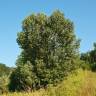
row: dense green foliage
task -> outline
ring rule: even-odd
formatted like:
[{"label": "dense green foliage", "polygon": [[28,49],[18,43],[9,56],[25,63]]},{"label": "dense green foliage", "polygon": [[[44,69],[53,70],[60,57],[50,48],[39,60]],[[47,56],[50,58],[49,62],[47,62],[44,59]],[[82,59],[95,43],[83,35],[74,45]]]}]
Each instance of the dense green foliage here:
[{"label": "dense green foliage", "polygon": [[63,80],[66,75],[68,75],[68,73],[77,68],[78,64],[78,52],[79,42],[76,38],[75,34],[74,33],[74,27],[72,22],[64,17],[64,14],[59,11],[55,11],[51,16],[47,16],[43,14],[36,14],[38,15],[33,14],[25,19],[23,22],[22,28],[22,32],[18,33],[17,42],[22,50],[21,54],[18,59],[16,64],[17,66],[16,70],[13,72],[10,78],[10,89],[14,91],[17,90],[24,90],[29,91],[35,88],[37,89],[42,87],[46,87],[48,84],[52,84],[55,85],[59,82]]},{"label": "dense green foliage", "polygon": [[9,80],[9,76],[11,72],[12,68],[8,67],[4,64],[0,63],[0,94],[3,93],[8,92],[8,86]]},{"label": "dense green foliage", "polygon": [[11,71],[11,68],[8,67],[4,64],[0,63],[0,77],[4,75],[9,75]]},{"label": "dense green foliage", "polygon": [[82,60],[86,63],[84,64],[88,64],[85,66],[89,66],[92,71],[96,71],[96,43],[94,43],[94,49],[85,53],[82,53],[81,56],[81,60]]},{"label": "dense green foliage", "polygon": [[27,63],[28,64],[22,65],[24,66],[21,65],[16,68],[17,69],[13,71],[10,78],[11,82],[9,85],[9,90],[11,90],[15,91],[15,89],[18,90],[24,89],[22,90],[26,91],[30,91],[31,87],[32,89],[32,84],[35,83],[34,80],[33,75],[31,71],[32,71],[32,69],[31,65]]}]

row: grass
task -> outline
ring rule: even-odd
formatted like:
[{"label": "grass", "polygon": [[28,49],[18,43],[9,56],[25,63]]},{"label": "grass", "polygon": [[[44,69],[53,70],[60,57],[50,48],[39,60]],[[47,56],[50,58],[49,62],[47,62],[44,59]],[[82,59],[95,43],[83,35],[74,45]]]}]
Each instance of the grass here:
[{"label": "grass", "polygon": [[87,72],[87,77],[85,79],[84,83],[81,88],[79,95],[80,96],[96,96],[96,73],[92,72],[87,71],[89,72]]},{"label": "grass", "polygon": [[55,87],[49,86],[46,90],[42,89],[39,90],[34,92],[28,93],[23,93],[25,92],[21,93],[16,92],[14,93],[10,93],[2,95],[0,95],[1,96],[96,96],[96,73],[95,73],[88,71],[84,71],[80,69],[78,70],[75,72],[74,72],[66,78],[67,79],[60,83],[57,87]]}]

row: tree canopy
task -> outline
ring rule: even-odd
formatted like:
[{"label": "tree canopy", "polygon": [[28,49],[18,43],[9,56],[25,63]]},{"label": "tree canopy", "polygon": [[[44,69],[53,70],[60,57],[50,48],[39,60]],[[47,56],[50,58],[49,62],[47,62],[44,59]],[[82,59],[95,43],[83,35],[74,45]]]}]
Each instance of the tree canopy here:
[{"label": "tree canopy", "polygon": [[22,32],[18,33],[17,38],[17,42],[20,47],[22,50],[22,51],[16,62],[17,67],[15,71],[12,74],[10,78],[11,78],[11,83],[10,88],[14,90],[28,90],[36,88],[44,87],[50,84],[56,85],[58,82],[63,80],[66,75],[77,67],[78,63],[76,61],[78,58],[78,54],[79,42],[76,38],[75,34],[74,33],[74,27],[73,22],[72,22],[68,19],[65,18],[63,13],[57,10],[58,11],[53,12],[51,16],[47,16],[47,15],[41,13],[37,14],[33,14],[29,16],[26,18],[25,19],[22,24]]}]

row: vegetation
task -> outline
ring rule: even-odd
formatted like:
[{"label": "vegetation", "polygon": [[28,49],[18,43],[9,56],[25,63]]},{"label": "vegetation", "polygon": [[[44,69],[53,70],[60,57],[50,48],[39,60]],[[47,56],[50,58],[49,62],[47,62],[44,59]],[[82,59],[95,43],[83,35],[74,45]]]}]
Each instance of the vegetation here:
[{"label": "vegetation", "polygon": [[13,72],[10,78],[10,90],[14,91],[16,90],[21,91],[19,90],[30,91],[34,89],[38,89],[44,87],[44,88],[47,87],[48,84],[51,84],[56,85],[56,84],[64,79],[64,77],[68,75],[68,72],[70,72],[75,69],[78,65],[79,64],[75,61],[79,59],[78,54],[79,41],[76,38],[74,31],[73,23],[69,20],[64,17],[63,13],[60,12],[60,11],[56,11],[50,16],[49,17],[43,14],[36,14],[38,15],[33,14],[25,19],[23,22],[22,28],[22,32],[18,33],[17,42],[22,50],[22,52],[18,59],[16,64],[17,66],[16,70]]},{"label": "vegetation", "polygon": [[40,90],[28,93],[26,92],[19,92],[11,93],[3,95],[1,96],[96,96],[96,90],[95,92],[96,88],[96,83],[95,85],[96,81],[96,73],[94,73],[90,71],[84,71],[80,69],[76,71],[71,74],[64,80],[59,84],[58,85],[57,87],[52,87],[51,85],[49,86],[48,87],[45,91],[45,89],[40,89]]},{"label": "vegetation", "polygon": [[11,70],[12,69],[8,67],[4,64],[0,63],[0,77],[6,75],[8,76],[10,74]]},{"label": "vegetation", "polygon": [[4,93],[8,92],[8,88],[9,80],[9,76],[12,70],[13,69],[8,67],[4,64],[0,63],[0,94],[3,93]]},{"label": "vegetation", "polygon": [[7,93],[8,92],[8,88],[9,80],[8,76],[4,76],[0,77],[0,94]]},{"label": "vegetation", "polygon": [[94,43],[94,49],[85,53],[82,53],[81,56],[81,61],[82,59],[85,63],[87,67],[88,65],[92,71],[96,71],[96,43]]},{"label": "vegetation", "polygon": [[80,42],[76,37],[74,33],[74,29],[73,22],[72,22],[64,17],[64,14],[57,10],[57,11],[53,12],[51,16],[48,16],[44,14],[38,13],[40,14],[33,14],[29,16],[23,21],[22,26],[22,32],[17,33],[17,42],[20,47],[22,50],[16,62],[16,68],[10,68],[0,63],[0,96],[11,96],[96,96],[96,78],[96,73],[95,72],[87,71],[89,70],[96,71],[96,43],[94,43],[94,49],[80,55],[79,50],[78,52]]}]

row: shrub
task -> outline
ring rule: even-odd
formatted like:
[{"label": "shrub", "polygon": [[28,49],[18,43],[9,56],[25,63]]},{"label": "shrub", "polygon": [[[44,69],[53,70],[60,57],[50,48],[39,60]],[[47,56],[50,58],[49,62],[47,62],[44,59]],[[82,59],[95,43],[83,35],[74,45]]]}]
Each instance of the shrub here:
[{"label": "shrub", "polygon": [[0,94],[2,94],[8,92],[8,86],[9,80],[8,76],[4,76],[0,77]]}]

